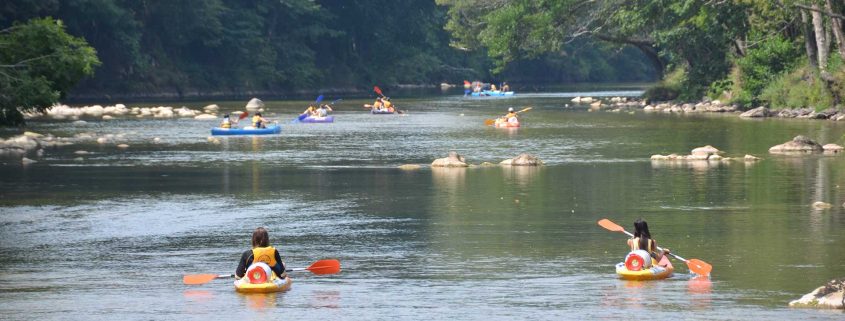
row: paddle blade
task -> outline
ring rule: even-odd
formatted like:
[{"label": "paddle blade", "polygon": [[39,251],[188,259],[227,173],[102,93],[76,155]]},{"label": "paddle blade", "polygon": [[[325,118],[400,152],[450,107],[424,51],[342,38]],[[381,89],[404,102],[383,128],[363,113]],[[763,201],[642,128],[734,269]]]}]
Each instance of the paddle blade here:
[{"label": "paddle blade", "polygon": [[486,119],[484,122],[485,125],[489,126],[494,124],[495,122],[495,120],[491,119]]},{"label": "paddle blade", "polygon": [[195,285],[204,284],[209,282],[215,279],[220,275],[216,274],[195,274],[193,275],[187,275],[183,276],[183,283],[189,285]]},{"label": "paddle blade", "polygon": [[381,89],[377,86],[374,86],[374,92],[375,92],[380,96],[384,96]]},{"label": "paddle blade", "polygon": [[363,108],[371,108],[374,106],[370,104],[365,104],[364,103]]},{"label": "paddle blade", "polygon": [[304,113],[300,115],[299,115],[297,119],[298,120],[300,121],[308,117],[308,114]]},{"label": "paddle blade", "polygon": [[330,259],[328,260],[321,260],[317,261],[306,268],[308,270],[315,274],[321,275],[330,274],[334,274],[340,272],[341,268],[339,260]]},{"label": "paddle blade", "polygon": [[248,115],[248,112],[244,112],[239,115],[239,120],[245,119]]},{"label": "paddle blade", "polygon": [[703,261],[696,259],[691,259],[686,262],[690,271],[698,275],[709,276],[712,269],[711,265]]},{"label": "paddle blade", "polygon": [[323,99],[324,97],[323,95],[319,95],[316,99],[315,101],[316,103],[320,103]]},{"label": "paddle blade", "polygon": [[528,111],[534,108],[532,107],[528,107],[526,108],[525,108],[517,112],[518,113],[520,113]]},{"label": "paddle blade", "polygon": [[616,232],[625,232],[624,228],[613,222],[607,219],[603,219],[598,221],[598,225],[599,225],[608,230]]}]

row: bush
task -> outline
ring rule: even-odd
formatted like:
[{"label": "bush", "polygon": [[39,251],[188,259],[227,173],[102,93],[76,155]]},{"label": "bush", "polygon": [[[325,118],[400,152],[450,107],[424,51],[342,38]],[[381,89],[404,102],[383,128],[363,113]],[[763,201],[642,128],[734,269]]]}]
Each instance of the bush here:
[{"label": "bush", "polygon": [[666,75],[664,79],[654,86],[646,90],[642,97],[648,101],[669,101],[678,98],[681,92],[681,87],[686,78],[686,72],[681,68],[677,68]]},{"label": "bush", "polygon": [[818,77],[811,67],[804,66],[789,73],[783,74],[777,77],[767,86],[762,91],[760,95],[760,99],[768,103],[771,108],[799,108],[810,107],[819,110],[830,108],[833,104],[833,100],[831,94],[825,87],[824,81]]}]

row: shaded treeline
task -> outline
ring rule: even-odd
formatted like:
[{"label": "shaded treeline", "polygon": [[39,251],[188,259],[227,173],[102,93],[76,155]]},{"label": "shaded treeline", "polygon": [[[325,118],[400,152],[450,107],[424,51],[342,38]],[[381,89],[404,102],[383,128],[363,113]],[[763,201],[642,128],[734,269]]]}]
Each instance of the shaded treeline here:
[{"label": "shaded treeline", "polygon": [[51,17],[62,20],[70,34],[82,37],[95,49],[102,63],[92,78],[85,79],[71,92],[71,96],[154,96],[158,93],[168,93],[174,96],[205,96],[271,92],[315,91],[329,89],[348,91],[367,88],[373,85],[457,83],[464,79],[495,81],[507,80],[530,83],[647,81],[655,78],[656,73],[640,52],[626,47],[591,41],[580,41],[565,45],[572,50],[519,60],[495,75],[489,73],[493,65],[485,50],[467,51],[450,45],[450,34],[443,28],[447,20],[447,8],[436,5],[434,1],[404,0],[199,0],[7,0],[0,4],[0,29],[37,17]]}]

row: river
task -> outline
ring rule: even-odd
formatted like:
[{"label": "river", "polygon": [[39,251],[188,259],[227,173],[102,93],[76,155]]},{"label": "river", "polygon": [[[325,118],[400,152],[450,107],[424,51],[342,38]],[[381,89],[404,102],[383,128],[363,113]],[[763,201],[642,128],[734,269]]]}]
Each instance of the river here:
[{"label": "river", "polygon": [[[392,98],[405,115],[370,115],[360,106],[371,101],[349,98],[338,103],[334,124],[291,124],[307,101],[268,101],[265,116],[281,120],[283,133],[274,136],[221,138],[220,145],[208,142],[209,131],[218,121],[126,118],[75,125],[68,122],[32,121],[28,130],[65,136],[83,132],[126,135],[127,150],[90,142],[49,150],[33,164],[23,167],[18,160],[0,160],[0,312],[5,320],[135,320],[240,319],[365,320],[634,319],[786,319],[843,320],[843,312],[787,308],[787,303],[831,279],[845,276],[845,156],[775,156],[767,148],[803,134],[821,143],[843,143],[845,124],[828,121],[767,119],[750,121],[729,113],[689,115],[593,112],[567,105],[574,95],[623,95],[631,92],[564,93],[473,99],[452,95]],[[233,272],[241,253],[248,248],[252,229],[264,225],[290,267],[303,267],[318,259],[335,258],[342,262],[343,272],[326,277],[297,271],[290,292],[266,295],[237,295],[228,279],[197,286],[182,285],[183,274]],[[627,253],[624,235],[604,230],[595,223],[606,217],[632,230],[635,218],[647,219],[654,238],[680,256],[702,259],[714,266],[711,280],[690,279],[686,265],[675,260],[676,276],[664,281],[630,282],[617,279],[613,268]],[[652,163],[650,154],[685,153],[709,143],[732,156],[754,155],[764,158],[757,163]],[[475,167],[466,169],[435,169],[426,164],[455,150],[471,163],[498,162],[527,151],[547,162],[540,168]],[[495,129],[482,125],[487,118],[529,106],[520,129]],[[245,102],[217,102],[225,111],[241,108]],[[830,210],[813,210],[815,200],[834,204]],[[401,164],[424,164],[419,170],[398,170]],[[201,107],[209,102],[170,104]],[[90,151],[79,161],[76,150]]]}]

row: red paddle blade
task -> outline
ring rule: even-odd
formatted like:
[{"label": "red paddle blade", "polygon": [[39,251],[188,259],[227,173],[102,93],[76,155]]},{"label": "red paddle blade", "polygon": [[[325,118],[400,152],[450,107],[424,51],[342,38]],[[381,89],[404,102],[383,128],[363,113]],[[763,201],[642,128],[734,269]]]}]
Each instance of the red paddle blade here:
[{"label": "red paddle blade", "polygon": [[330,274],[334,274],[340,272],[341,268],[339,260],[329,259],[331,260],[321,260],[317,261],[306,268],[308,270],[315,274],[321,275]]},{"label": "red paddle blade", "polygon": [[381,89],[377,86],[374,86],[374,90],[378,95],[383,96],[384,96]]},{"label": "red paddle blade", "polygon": [[197,274],[193,275],[187,275],[183,276],[183,284],[193,285],[204,284],[209,282],[217,278],[219,274]]},{"label": "red paddle blade", "polygon": [[704,276],[709,276],[712,269],[711,265],[703,261],[696,259],[690,259],[686,262],[690,271],[696,274]]},{"label": "red paddle blade", "polygon": [[245,119],[248,115],[248,112],[244,112],[239,115],[239,120]]},{"label": "red paddle blade", "polygon": [[618,232],[624,232],[624,228],[613,222],[607,219],[603,219],[598,221],[598,224],[604,228],[611,231]]}]

